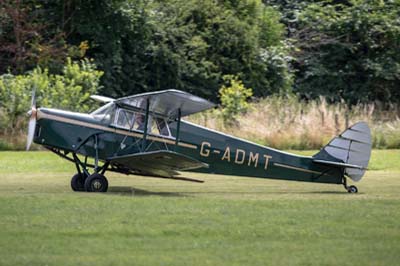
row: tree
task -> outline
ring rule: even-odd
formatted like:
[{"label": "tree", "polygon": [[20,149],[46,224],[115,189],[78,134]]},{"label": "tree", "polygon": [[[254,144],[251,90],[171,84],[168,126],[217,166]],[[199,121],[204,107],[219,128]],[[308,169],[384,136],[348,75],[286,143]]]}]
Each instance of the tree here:
[{"label": "tree", "polygon": [[[252,87],[256,96],[263,96],[282,91],[287,91],[291,86],[292,78],[288,70],[287,50],[283,44],[284,28],[278,21],[281,16],[274,9],[267,7],[259,0],[224,0],[220,1],[208,0],[146,0],[92,0],[84,1],[66,0],[62,1],[42,0],[27,0],[15,6],[20,14],[25,14],[24,25],[39,27],[34,31],[35,41],[31,43],[22,41],[25,46],[16,51],[29,51],[29,60],[18,60],[21,70],[15,71],[19,67],[11,66],[11,73],[18,74],[34,68],[38,64],[43,68],[48,68],[51,73],[61,73],[64,61],[67,56],[93,58],[100,69],[105,72],[102,78],[103,94],[116,97],[146,91],[173,88],[189,91],[214,100],[218,100],[218,90],[223,82],[222,76],[231,74],[239,76],[246,86]],[[19,42],[10,33],[14,24],[8,11],[5,22],[8,28],[1,36],[17,47]],[[14,4],[12,0],[2,0],[7,2],[10,11]],[[8,70],[2,68],[3,73]]]},{"label": "tree", "polygon": [[99,68],[105,72],[102,78],[103,94],[115,97],[137,92],[149,90],[147,80],[151,79],[151,75],[146,68],[149,60],[147,53],[147,48],[149,44],[149,37],[154,26],[149,19],[148,1],[138,0],[91,0],[87,1],[70,1],[68,8],[71,18],[68,24],[68,42],[75,45],[79,45],[83,41],[87,41],[88,47],[86,56],[94,59]]},{"label": "tree", "polygon": [[152,42],[149,50],[150,62],[148,69],[153,75],[149,83],[150,87],[154,89],[169,88],[183,89],[211,99],[216,100],[219,87],[223,82],[222,77],[229,74],[238,75],[245,85],[252,87],[255,95],[260,96],[267,95],[290,87],[291,78],[287,71],[282,40],[284,31],[282,26],[279,22],[279,13],[272,9],[264,6],[261,1],[249,0],[240,1],[184,0],[159,1],[153,10],[152,18],[157,26],[152,36]]},{"label": "tree", "polygon": [[352,0],[334,4],[330,1],[322,1],[309,5],[300,16],[300,24],[297,36],[297,51],[296,55],[298,68],[295,90],[305,96],[313,98],[322,95],[326,95],[332,100],[339,100],[343,98],[349,103],[353,104],[360,101],[365,102],[376,100],[390,102],[400,102],[400,92],[397,87],[400,82],[400,23],[399,19],[400,13],[400,1],[366,1]]},{"label": "tree", "polygon": [[36,67],[38,65],[42,67],[48,67],[60,70],[69,51],[72,47],[68,46],[65,42],[63,33],[50,18],[55,19],[55,16],[46,16],[49,12],[50,7],[39,1],[1,0],[0,3],[0,73],[10,72],[16,74],[21,74]]}]

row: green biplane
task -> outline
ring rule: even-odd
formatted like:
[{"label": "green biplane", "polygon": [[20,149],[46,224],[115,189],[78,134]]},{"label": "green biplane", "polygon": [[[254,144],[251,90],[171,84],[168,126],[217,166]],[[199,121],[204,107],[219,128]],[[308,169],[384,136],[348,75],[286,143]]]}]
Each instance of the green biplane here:
[{"label": "green biplane", "polygon": [[104,175],[108,171],[201,182],[201,180],[179,177],[181,171],[191,171],[207,173],[322,183],[343,184],[349,193],[357,193],[356,186],[347,186],[347,177],[357,182],[362,178],[368,165],[371,152],[371,140],[370,129],[366,123],[358,122],[333,139],[323,149],[313,156],[299,156],[260,145],[216,131],[182,120],[186,116],[215,107],[213,103],[188,93],[176,90],[166,90],[140,94],[117,99],[100,96],[92,96],[92,98],[105,104],[101,108],[89,114],[78,113],[46,108],[36,108],[34,94],[30,114],[27,150],[33,141],[75,164],[78,172],[71,178],[71,186],[74,191],[107,192],[108,182]]}]

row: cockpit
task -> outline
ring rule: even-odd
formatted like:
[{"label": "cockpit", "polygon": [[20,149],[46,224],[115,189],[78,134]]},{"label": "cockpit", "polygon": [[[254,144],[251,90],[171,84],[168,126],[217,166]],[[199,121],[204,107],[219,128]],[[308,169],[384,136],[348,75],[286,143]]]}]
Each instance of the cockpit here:
[{"label": "cockpit", "polygon": [[[96,100],[108,103],[90,114],[96,120],[105,125],[128,131],[145,133],[143,137],[145,139],[147,134],[161,136],[165,138],[179,139],[179,131],[181,118],[186,116],[212,108],[216,105],[204,99],[182,91],[174,90],[166,90],[155,92],[149,92],[116,99],[95,95],[90,97]],[[172,121],[177,122],[176,136],[172,136],[169,126]],[[146,112],[148,115],[146,124]]]},{"label": "cockpit", "polygon": [[[92,117],[102,123],[113,126],[113,127],[125,130],[138,132],[143,133],[145,126],[145,113],[140,110],[132,110],[123,108],[118,106],[114,103],[110,102],[91,113]],[[172,137],[171,132],[168,125],[168,119],[164,117],[149,114],[147,129],[147,133],[155,135],[160,135],[166,137]]]}]

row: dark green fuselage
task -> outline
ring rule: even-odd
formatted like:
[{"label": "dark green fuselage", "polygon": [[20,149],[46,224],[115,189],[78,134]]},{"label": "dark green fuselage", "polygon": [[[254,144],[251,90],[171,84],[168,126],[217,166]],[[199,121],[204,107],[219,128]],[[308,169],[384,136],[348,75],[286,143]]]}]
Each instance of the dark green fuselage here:
[{"label": "dark green fuselage", "polygon": [[181,120],[178,146],[175,141],[177,122],[172,122],[169,126],[173,137],[148,134],[145,145],[143,145],[143,132],[123,129],[115,127],[110,123],[95,119],[91,115],[68,112],[52,109],[39,108],[38,113],[38,119],[34,142],[46,146],[95,158],[96,154],[95,144],[97,140],[98,159],[106,161],[110,158],[123,155],[133,154],[145,151],[172,150],[191,157],[208,164],[210,168],[201,168],[192,171],[199,172],[232,175],[313,182],[341,184],[343,177],[341,169],[314,163],[312,157],[298,156],[266,147],[212,130]]}]

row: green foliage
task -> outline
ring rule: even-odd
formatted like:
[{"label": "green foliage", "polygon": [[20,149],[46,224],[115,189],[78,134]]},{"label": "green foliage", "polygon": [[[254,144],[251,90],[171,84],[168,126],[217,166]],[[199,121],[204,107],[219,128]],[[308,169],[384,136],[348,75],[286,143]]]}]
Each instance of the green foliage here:
[{"label": "green foliage", "polygon": [[31,94],[31,90],[30,83],[29,79],[25,76],[20,75],[16,76],[9,74],[5,74],[0,77],[0,127],[2,131],[7,130],[14,132],[15,129],[21,127],[17,124],[20,122],[20,118],[29,110]]},{"label": "green foliage", "polygon": [[47,107],[53,107],[70,110],[85,112],[91,108],[88,102],[90,95],[96,93],[100,86],[99,82],[102,72],[97,70],[94,64],[87,60],[83,60],[79,63],[70,61],[72,60],[67,58],[67,62],[63,69],[62,75],[49,74],[47,69],[42,70],[40,67],[25,75],[19,75],[5,74],[0,77],[0,113],[1,119],[0,130],[4,132],[9,131],[13,132],[24,127],[25,123],[24,114],[29,110],[31,102],[31,94],[34,89],[36,92],[38,106],[43,105]]},{"label": "green foliage", "polygon": [[69,15],[68,11],[72,1],[71,0],[61,1],[43,0],[39,1],[35,0],[24,1],[20,0],[2,0],[0,3],[0,73],[24,74],[26,71],[30,71],[38,66],[50,69],[52,72],[61,70],[67,57],[80,58],[82,57],[76,53],[78,47],[66,41],[67,37],[70,33],[67,27],[72,19]]},{"label": "green foliage", "polygon": [[247,111],[248,107],[247,99],[253,95],[252,89],[244,86],[242,81],[236,76],[228,75],[222,77],[227,84],[222,86],[219,91],[220,99],[222,107],[222,116],[225,123],[229,124],[234,122],[239,114],[242,114]]},{"label": "green foliage", "polygon": [[321,1],[309,5],[301,14],[298,38],[296,44],[298,48],[297,61],[299,70],[295,90],[309,97],[317,97],[322,94],[327,96],[334,100],[339,100],[343,98],[349,103],[366,102],[374,100],[399,102],[400,94],[398,87],[400,80],[400,23],[399,19],[400,13],[400,1],[366,1],[352,0],[343,2]]},{"label": "green foliage", "polygon": [[400,21],[400,1],[358,0],[333,1],[329,0],[287,0],[283,1],[273,0],[203,0],[100,0],[96,1],[4,0],[0,2],[0,73],[23,74],[39,66],[43,69],[49,69],[49,73],[61,73],[67,57],[77,58],[90,57],[103,72],[101,93],[113,97],[147,91],[173,88],[188,91],[213,100],[218,100],[218,91],[222,84],[224,75],[238,75],[246,87],[252,87],[255,96],[262,97],[294,91],[306,98],[317,98],[322,94],[332,101],[344,99],[351,104],[378,100],[384,102],[400,102],[400,92],[397,88],[400,81]]},{"label": "green foliage", "polygon": [[62,75],[49,75],[47,70],[36,69],[31,75],[35,87],[39,89],[40,97],[37,102],[43,106],[83,112],[88,112],[91,108],[89,103],[90,95],[95,94],[101,87],[99,84],[100,79],[104,72],[96,70],[96,66],[87,59],[79,61],[80,63],[73,62],[69,58],[63,69]]},{"label": "green foliage", "polygon": [[279,55],[277,60],[273,60],[271,54],[278,55],[275,51],[282,46],[283,34],[283,25],[279,23],[279,13],[272,9],[265,6],[259,1],[250,0],[242,1],[225,1],[169,0],[160,2],[156,6],[152,18],[157,26],[153,35],[152,45],[149,47],[152,58],[149,69],[153,74],[149,84],[154,89],[171,88],[183,89],[216,100],[217,92],[223,81],[222,77],[228,74],[239,75],[245,85],[253,88],[254,94],[258,96],[279,92],[290,77],[287,73],[287,69],[280,68],[286,58]]},{"label": "green foliage", "polygon": [[[222,76],[229,74],[239,75],[245,85],[253,88],[255,95],[268,95],[289,88],[291,77],[284,68],[286,58],[283,54],[282,44],[284,31],[283,25],[278,22],[280,14],[273,9],[265,6],[260,0],[231,1],[195,0],[142,1],[138,0],[62,1],[46,1],[38,3],[34,1],[23,4],[31,11],[34,7],[39,10],[35,19],[41,22],[46,21],[51,32],[61,31],[68,46],[68,54],[77,57],[85,55],[94,59],[99,68],[104,71],[101,93],[116,97],[146,91],[174,88],[191,92],[214,100],[218,99],[218,90],[223,82]],[[43,62],[47,62],[47,57],[40,57]],[[86,49],[81,49],[84,43]]]},{"label": "green foliage", "polygon": [[134,0],[100,0],[98,1],[69,1],[71,12],[71,20],[69,24],[70,32],[68,39],[69,42],[77,45],[83,41],[87,41],[88,48],[85,55],[94,58],[96,65],[105,73],[101,81],[103,86],[101,90],[102,94],[116,97],[150,90],[148,82],[155,75],[146,68],[152,59],[149,56],[148,47],[150,44],[150,38],[153,27],[158,27],[149,18],[148,1]]}]

